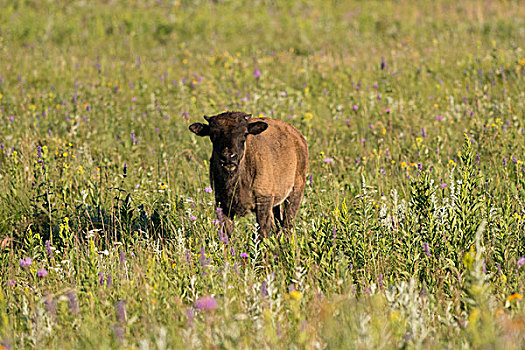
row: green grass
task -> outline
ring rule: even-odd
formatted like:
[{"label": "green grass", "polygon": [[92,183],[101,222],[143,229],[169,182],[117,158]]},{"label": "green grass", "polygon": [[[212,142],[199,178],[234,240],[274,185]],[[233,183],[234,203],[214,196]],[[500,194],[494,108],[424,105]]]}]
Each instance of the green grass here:
[{"label": "green grass", "polygon": [[[519,349],[525,347],[525,314],[521,297],[524,292],[525,221],[525,7],[523,1],[477,2],[375,1],[257,1],[252,4],[236,1],[160,1],[62,2],[10,1],[0,6],[0,284],[0,343],[6,348],[429,348],[484,348]],[[213,193],[206,193],[211,143],[188,132],[191,123],[227,109],[287,120],[305,134],[310,150],[309,179],[294,232],[258,241],[254,217],[239,219],[228,243],[219,239]],[[208,311],[200,306],[207,295],[218,303]],[[32,258],[31,266],[21,267],[24,258]]]}]

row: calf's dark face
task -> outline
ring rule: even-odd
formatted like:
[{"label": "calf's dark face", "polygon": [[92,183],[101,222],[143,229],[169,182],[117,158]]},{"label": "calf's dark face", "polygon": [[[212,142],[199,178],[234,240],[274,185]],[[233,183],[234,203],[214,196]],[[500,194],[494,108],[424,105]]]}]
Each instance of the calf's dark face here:
[{"label": "calf's dark face", "polygon": [[264,131],[268,126],[265,122],[260,122],[248,123],[247,121],[234,124],[228,123],[223,123],[211,120],[209,124],[195,123],[190,126],[190,130],[199,136],[209,136],[213,146],[213,154],[212,158],[215,158],[223,171],[230,175],[236,172],[240,163],[244,157],[246,149],[245,145],[248,135],[256,135]]}]

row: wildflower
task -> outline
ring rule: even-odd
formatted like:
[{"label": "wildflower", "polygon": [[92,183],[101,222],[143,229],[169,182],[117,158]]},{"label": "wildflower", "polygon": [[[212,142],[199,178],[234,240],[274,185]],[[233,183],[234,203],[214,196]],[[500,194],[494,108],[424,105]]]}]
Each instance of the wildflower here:
[{"label": "wildflower", "polygon": [[378,88],[378,84],[376,83],[374,83],[373,86],[374,89],[377,89]]},{"label": "wildflower", "polygon": [[244,252],[240,254],[240,257],[243,258],[248,258],[248,254],[245,252]]},{"label": "wildflower", "polygon": [[313,185],[313,175],[314,174],[310,173],[309,178],[309,184],[312,185]]},{"label": "wildflower", "polygon": [[506,166],[507,164],[507,159],[505,156],[503,159],[503,165]]},{"label": "wildflower", "polygon": [[225,244],[228,244],[229,242],[229,240],[228,235],[223,232],[222,228],[218,230],[219,236],[219,241]]},{"label": "wildflower", "polygon": [[80,310],[79,309],[77,297],[75,291],[70,291],[67,293],[68,301],[69,299],[69,304],[71,311],[74,315],[78,314]]},{"label": "wildflower", "polygon": [[51,245],[50,240],[46,240],[45,245],[46,250],[50,258],[53,258],[53,253]]},{"label": "wildflower", "polygon": [[47,270],[44,268],[37,270],[37,276],[41,278],[46,277],[48,274]]},{"label": "wildflower", "polygon": [[212,192],[212,188],[210,187],[205,187],[204,190],[207,194],[208,193]]},{"label": "wildflower", "polygon": [[359,108],[357,105],[353,105],[352,108],[355,112],[357,112]]},{"label": "wildflower", "polygon": [[256,69],[255,69],[253,74],[254,78],[258,78],[262,75],[261,74],[260,70]]},{"label": "wildflower", "polygon": [[214,297],[210,296],[206,296],[199,298],[195,303],[195,309],[200,310],[208,311],[212,311],[218,308],[218,303]]},{"label": "wildflower", "polygon": [[422,127],[421,130],[421,134],[422,138],[425,138],[426,136],[426,131],[424,127]]},{"label": "wildflower", "polygon": [[333,158],[332,158],[327,157],[323,159],[323,162],[326,164],[332,163],[334,161]]},{"label": "wildflower", "polygon": [[507,297],[507,301],[510,302],[514,301],[515,300],[519,302],[520,301],[523,299],[523,296],[520,294],[516,292],[513,292],[512,294]]},{"label": "wildflower", "polygon": [[55,316],[56,314],[56,303],[53,298],[49,295],[47,295],[44,302],[45,305],[48,313],[51,315]]},{"label": "wildflower", "polygon": [[265,281],[264,280],[261,284],[261,295],[264,297],[268,296],[267,282]]},{"label": "wildflower", "polygon": [[26,267],[30,267],[28,266],[32,265],[33,261],[31,258],[27,257],[23,259],[20,259],[20,267],[24,268]]},{"label": "wildflower", "polygon": [[366,142],[366,138],[362,138],[361,141],[362,145],[363,144]]},{"label": "wildflower", "polygon": [[303,296],[301,292],[296,290],[292,290],[289,294],[289,296],[292,300],[299,301],[301,300]]},{"label": "wildflower", "polygon": [[37,146],[37,162],[40,163],[42,162],[42,148],[41,146]]},{"label": "wildflower", "polygon": [[16,284],[17,283],[13,280],[8,280],[7,282],[7,286],[12,287],[14,287]]},{"label": "wildflower", "polygon": [[121,250],[119,254],[119,262],[120,264],[124,264],[126,261],[126,255],[125,251]]},{"label": "wildflower", "polygon": [[204,248],[205,247],[201,245],[200,253],[199,254],[199,258],[198,258],[201,265],[202,271],[203,269],[203,274],[206,274],[206,269],[210,259],[207,259],[206,256]]},{"label": "wildflower", "polygon": [[186,312],[187,322],[190,327],[193,325],[193,320],[195,316],[195,313],[193,308],[187,308]]},{"label": "wildflower", "polygon": [[517,262],[518,267],[520,267],[524,265],[525,265],[525,257],[520,257]]},{"label": "wildflower", "polygon": [[102,272],[100,272],[98,273],[99,279],[99,283],[102,287],[104,284],[104,276]]},{"label": "wildflower", "polygon": [[224,216],[222,208],[218,207],[216,210],[216,214],[218,219],[220,223],[223,223],[224,221]]},{"label": "wildflower", "polygon": [[431,257],[431,255],[428,243],[426,242],[424,242],[424,248],[425,254],[427,257]]},{"label": "wildflower", "polygon": [[126,309],[125,307],[126,303],[124,300],[120,300],[116,303],[115,308],[117,320],[120,323],[126,323]]}]

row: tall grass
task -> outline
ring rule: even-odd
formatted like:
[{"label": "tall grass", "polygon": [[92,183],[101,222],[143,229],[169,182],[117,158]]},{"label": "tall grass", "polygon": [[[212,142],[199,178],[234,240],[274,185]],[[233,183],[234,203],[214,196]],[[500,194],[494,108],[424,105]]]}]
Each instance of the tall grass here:
[{"label": "tall grass", "polygon": [[[484,2],[422,2],[258,1],[249,4],[236,1],[33,2],[13,1],[3,4],[0,13],[0,297],[0,342],[4,348],[523,348],[525,319],[522,302],[525,258],[524,222],[525,8],[522,1]],[[304,134],[311,150],[308,183],[294,231],[259,240],[254,217],[238,219],[233,237],[224,237],[216,220],[214,194],[207,192],[210,143],[189,133],[188,124],[224,110],[238,110],[288,121]]]}]

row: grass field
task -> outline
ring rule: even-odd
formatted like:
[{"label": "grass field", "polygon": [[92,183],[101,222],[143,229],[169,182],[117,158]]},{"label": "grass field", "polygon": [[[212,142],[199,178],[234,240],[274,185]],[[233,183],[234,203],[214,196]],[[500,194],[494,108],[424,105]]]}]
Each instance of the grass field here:
[{"label": "grass field", "polygon": [[[43,348],[63,349],[84,348],[162,349],[211,348],[326,349],[521,349],[525,347],[525,134],[525,3],[521,1],[251,1],[40,1],[0,1],[0,343],[6,349]],[[254,216],[238,219],[233,237],[225,239],[216,220],[214,194],[209,192],[208,167],[211,143],[188,132],[189,124],[230,109],[289,121],[305,135],[310,149],[308,183],[294,231],[258,240]]]}]

